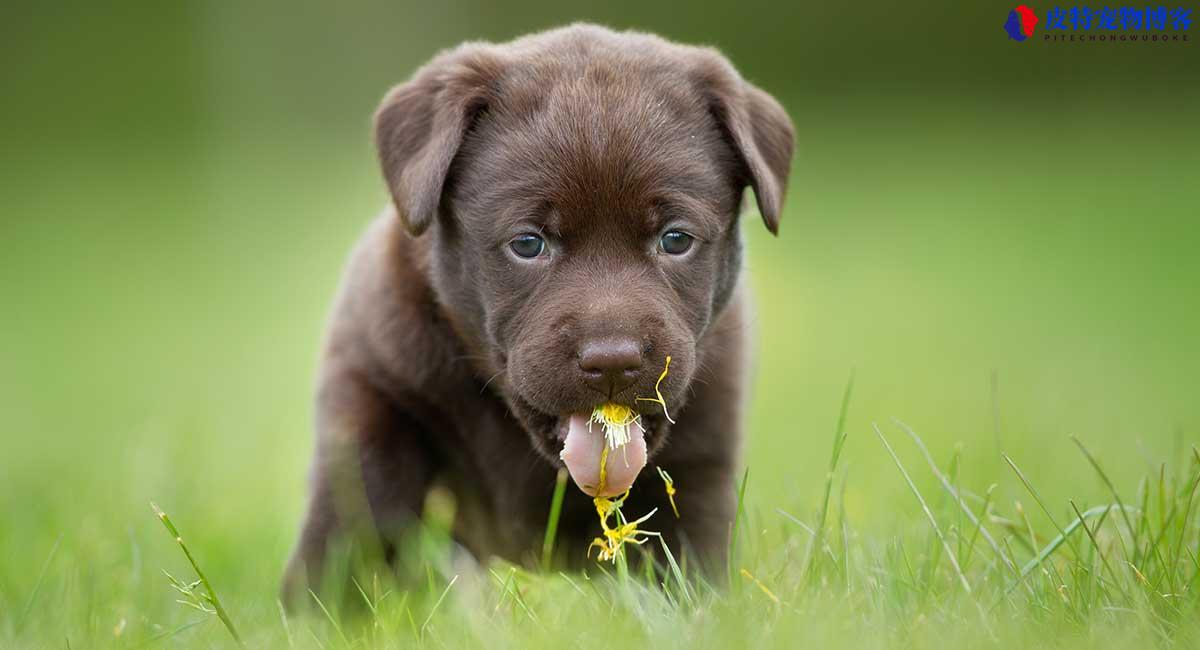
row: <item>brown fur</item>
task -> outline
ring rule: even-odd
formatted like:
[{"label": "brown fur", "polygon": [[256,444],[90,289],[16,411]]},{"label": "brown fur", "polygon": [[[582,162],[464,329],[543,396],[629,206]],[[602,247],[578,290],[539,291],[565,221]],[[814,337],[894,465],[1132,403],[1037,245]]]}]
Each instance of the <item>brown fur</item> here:
[{"label": "brown fur", "polygon": [[[480,559],[494,554],[528,565],[540,546],[562,446],[559,414],[586,412],[607,398],[638,408],[646,425],[650,462],[635,484],[626,511],[637,514],[661,508],[649,526],[710,570],[719,569],[727,541],[741,441],[746,335],[738,213],[745,187],[753,187],[766,227],[777,232],[793,146],[792,124],[775,100],[743,80],[717,51],[674,44],[650,35],[577,25],[501,44],[469,43],[440,55],[387,95],[376,117],[376,145],[394,205],[372,225],[353,254],[333,315],[319,379],[316,453],[308,515],[284,584],[293,593],[320,574],[332,539],[365,527],[392,558],[401,533],[419,514],[433,481],[444,483],[457,499],[456,539]],[[643,361],[620,393],[600,396],[579,367],[581,345],[615,337],[638,341]],[[560,523],[559,546],[569,564],[579,564],[598,527],[591,500],[570,486]],[[534,260],[517,259],[506,247],[515,235],[530,231],[545,235],[551,252]],[[685,255],[669,256],[655,246],[668,227],[682,228],[699,238]],[[651,395],[666,355],[673,360],[663,391],[677,423],[669,425],[658,406],[633,398]],[[654,464],[668,469],[678,483],[679,520],[673,518]]]}]

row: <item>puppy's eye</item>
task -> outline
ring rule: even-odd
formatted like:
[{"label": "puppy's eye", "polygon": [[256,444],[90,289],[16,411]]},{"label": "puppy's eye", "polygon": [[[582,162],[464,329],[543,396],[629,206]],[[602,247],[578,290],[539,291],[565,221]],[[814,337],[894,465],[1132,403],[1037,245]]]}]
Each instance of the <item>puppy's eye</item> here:
[{"label": "puppy's eye", "polygon": [[524,234],[516,236],[510,243],[509,246],[513,253],[522,258],[531,259],[536,258],[544,252],[545,248],[545,241],[541,236],[534,234]]},{"label": "puppy's eye", "polygon": [[686,252],[691,248],[694,238],[690,235],[684,232],[676,230],[671,230],[662,235],[659,244],[662,251],[668,254],[675,255],[680,255]]}]

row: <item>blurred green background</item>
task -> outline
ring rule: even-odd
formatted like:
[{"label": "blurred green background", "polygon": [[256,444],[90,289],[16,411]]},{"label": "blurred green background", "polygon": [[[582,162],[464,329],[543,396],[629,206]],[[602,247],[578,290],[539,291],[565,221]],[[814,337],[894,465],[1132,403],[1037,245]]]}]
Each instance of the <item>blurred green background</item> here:
[{"label": "blurred green background", "polygon": [[[847,451],[849,516],[862,529],[888,526],[916,511],[869,425],[898,416],[921,432],[941,461],[961,442],[966,481],[979,491],[1000,480],[1002,501],[1021,495],[998,454],[1009,452],[1057,506],[1065,495],[1096,496],[1100,487],[1066,437],[1074,433],[1090,443],[1122,487],[1197,439],[1200,422],[1200,127],[1200,44],[1065,44],[1009,41],[1002,28],[1010,6],[1002,3],[714,3],[667,9],[642,2],[360,3],[285,3],[32,3],[7,8],[0,34],[0,474],[0,610],[25,598],[53,541],[82,561],[66,565],[81,586],[98,574],[146,600],[170,599],[157,575],[127,570],[159,536],[146,504],[152,497],[190,527],[193,542],[247,598],[270,595],[298,524],[311,445],[310,397],[319,338],[343,260],[362,227],[387,201],[369,143],[369,117],[383,93],[439,50],[467,39],[503,40],[580,18],[720,47],[747,77],[780,99],[795,120],[799,146],[780,238],[767,237],[753,214],[745,220],[758,313],[759,347],[747,458],[752,507],[810,509],[819,497],[843,385],[857,368]],[[97,598],[80,620],[110,621],[137,602]]]}]

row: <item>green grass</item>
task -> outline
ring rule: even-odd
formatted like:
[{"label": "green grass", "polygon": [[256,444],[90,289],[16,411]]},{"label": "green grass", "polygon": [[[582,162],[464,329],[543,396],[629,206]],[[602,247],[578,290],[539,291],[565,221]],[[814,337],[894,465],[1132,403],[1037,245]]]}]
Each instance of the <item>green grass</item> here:
[{"label": "green grass", "polygon": [[[751,215],[745,220],[759,344],[750,406],[744,489],[728,590],[693,582],[685,561],[649,576],[597,565],[585,574],[530,573],[501,563],[472,568],[444,539],[448,504],[435,508],[419,541],[423,578],[404,586],[368,574],[345,599],[326,598],[303,618],[282,618],[276,598],[279,577],[299,524],[312,441],[309,418],[316,349],[343,258],[363,224],[385,199],[364,137],[325,136],[295,124],[196,133],[198,145],[87,151],[85,146],[22,152],[9,177],[20,191],[0,193],[0,296],[0,648],[236,647],[218,616],[175,601],[209,607],[194,567],[145,504],[153,499],[168,513],[247,647],[580,646],[1065,647],[1194,646],[1197,642],[1197,399],[1200,225],[1195,220],[1198,138],[1186,100],[1148,110],[1097,96],[1087,110],[1045,96],[1034,109],[967,95],[925,98],[889,96],[885,105],[852,95],[794,101],[801,146],[781,239],[770,239]],[[1110,147],[1114,124],[1122,125],[1119,157]],[[547,534],[545,553],[586,552],[562,548]],[[584,498],[567,484],[563,500]]]},{"label": "green grass", "polygon": [[[883,431],[873,427],[923,514],[919,525],[883,540],[861,537],[840,520],[829,530],[822,524],[832,504],[829,490],[809,526],[786,514],[743,516],[748,475],[739,487],[738,515],[732,538],[730,589],[715,588],[696,576],[690,581],[673,558],[634,577],[618,562],[613,568],[600,565],[579,575],[532,573],[500,563],[487,567],[445,564],[454,551],[444,536],[430,548],[428,584],[400,584],[372,572],[370,594],[355,581],[363,605],[340,615],[313,594],[317,613],[289,618],[278,614],[267,599],[243,601],[252,634],[248,646],[340,648],[429,646],[548,647],[564,644],[625,647],[711,645],[826,643],[853,634],[854,645],[903,643],[937,648],[953,642],[992,647],[1032,646],[1081,647],[1124,640],[1189,647],[1200,640],[1200,592],[1194,588],[1200,572],[1200,537],[1192,521],[1200,475],[1200,453],[1193,447],[1178,477],[1165,470],[1140,485],[1136,508],[1123,506],[1116,490],[1112,502],[1082,510],[1072,501],[1073,521],[1061,527],[1050,508],[1043,510],[1051,528],[1033,526],[1019,504],[1005,512],[932,464],[927,469],[941,481],[942,491],[924,497]],[[169,582],[189,599],[178,602],[200,611],[180,615],[157,608],[167,618],[191,619],[166,633],[149,626],[118,645],[140,646],[186,635],[218,634],[217,618],[235,643],[242,643],[220,600],[166,515],[156,510],[199,578],[190,588],[168,574]],[[1014,472],[1040,505],[1037,489],[1009,459]],[[897,421],[915,449],[926,449],[918,434]],[[1077,443],[1100,479],[1107,482],[1103,470],[1081,443]],[[810,552],[800,552],[805,537]]]}]

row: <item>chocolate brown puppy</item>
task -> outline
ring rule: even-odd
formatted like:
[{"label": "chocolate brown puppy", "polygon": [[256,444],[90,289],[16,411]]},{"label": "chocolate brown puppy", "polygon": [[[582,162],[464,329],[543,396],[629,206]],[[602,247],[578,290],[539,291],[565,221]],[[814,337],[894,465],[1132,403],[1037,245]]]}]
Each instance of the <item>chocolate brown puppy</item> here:
[{"label": "chocolate brown puppy", "polygon": [[[716,50],[675,44],[651,35],[578,24],[501,44],[469,43],[441,54],[386,96],[374,119],[376,144],[393,205],[371,225],[352,255],[331,319],[320,372],[316,409],[317,444],[308,514],[284,581],[291,594],[317,581],[332,542],[355,534],[395,560],[404,532],[419,516],[432,484],[447,486],[456,499],[455,538],[480,559],[495,555],[528,565],[538,555],[569,422],[607,401],[636,409],[649,462],[634,482],[626,507],[637,515],[660,508],[649,527],[710,571],[720,570],[733,515],[734,485],[741,447],[747,333],[738,214],[746,188],[752,188],[767,229],[777,232],[793,148],[793,125],[776,100],[744,80]],[[591,497],[571,487],[565,499],[558,537],[559,561],[578,566],[599,529]],[[665,467],[678,484],[679,519],[674,518],[653,465]],[[651,396],[668,355],[673,361],[661,388],[668,408],[635,398]]]}]

